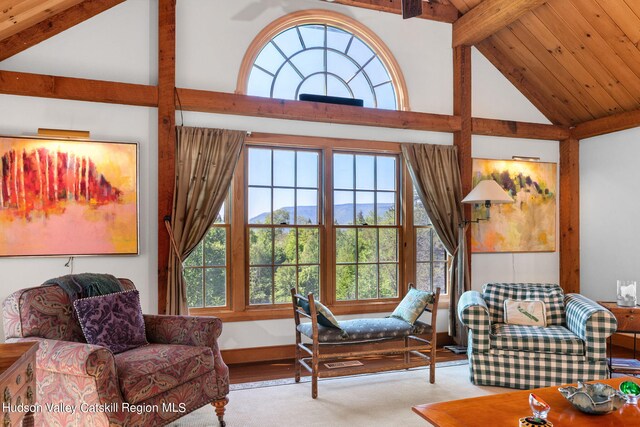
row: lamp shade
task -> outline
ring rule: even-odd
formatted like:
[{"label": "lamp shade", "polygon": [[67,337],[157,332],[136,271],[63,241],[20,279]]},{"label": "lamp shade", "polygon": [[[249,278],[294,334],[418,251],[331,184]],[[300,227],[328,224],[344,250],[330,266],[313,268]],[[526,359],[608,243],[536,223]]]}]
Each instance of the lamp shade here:
[{"label": "lamp shade", "polygon": [[462,203],[475,204],[480,204],[488,201],[494,204],[500,204],[513,203],[514,201],[506,191],[494,180],[482,180],[473,189],[462,201]]}]

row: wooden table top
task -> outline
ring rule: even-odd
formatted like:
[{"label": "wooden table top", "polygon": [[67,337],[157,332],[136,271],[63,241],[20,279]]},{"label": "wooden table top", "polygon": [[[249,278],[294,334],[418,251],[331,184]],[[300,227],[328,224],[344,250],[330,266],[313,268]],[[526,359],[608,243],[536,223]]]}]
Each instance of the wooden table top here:
[{"label": "wooden table top", "polygon": [[[640,408],[636,405],[626,405],[617,411],[606,415],[589,415],[581,412],[570,404],[558,391],[558,386],[504,393],[465,399],[414,406],[412,410],[437,427],[478,427],[489,426],[504,427],[518,427],[520,418],[533,415],[528,402],[529,395],[532,391],[552,407],[547,420],[553,423],[554,427],[575,426],[587,427],[592,426],[605,427],[640,426]],[[628,377],[596,381],[609,384],[617,389],[621,382],[634,378]]]}]

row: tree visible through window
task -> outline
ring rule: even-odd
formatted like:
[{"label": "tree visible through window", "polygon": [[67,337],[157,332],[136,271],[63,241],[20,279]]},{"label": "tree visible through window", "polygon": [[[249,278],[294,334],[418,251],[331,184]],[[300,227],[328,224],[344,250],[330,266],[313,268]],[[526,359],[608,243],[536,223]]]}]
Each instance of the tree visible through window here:
[{"label": "tree visible through window", "polygon": [[416,288],[430,291],[436,287],[440,287],[443,293],[447,293],[447,251],[436,233],[425,209],[414,187],[414,204],[413,208],[414,216],[414,223],[416,247],[415,251],[416,257]]},{"label": "tree visible through window", "polygon": [[397,160],[396,156],[337,153],[333,155],[333,185],[336,262],[336,297],[337,301],[393,298],[398,296],[398,235],[399,225],[397,207]]},{"label": "tree visible through window", "polygon": [[249,303],[253,305],[285,303],[290,301],[290,289],[294,287],[304,294],[311,292],[319,296],[320,269],[319,190],[319,155],[318,151],[255,148],[251,146],[248,150],[248,217],[249,273]]},{"label": "tree visible through window", "polygon": [[248,81],[247,94],[266,97],[288,99],[298,99],[300,94],[326,95],[362,99],[366,107],[390,109],[398,109],[396,91],[390,74],[382,60],[369,45],[358,36],[344,29],[329,24],[304,24],[289,28],[279,33],[264,46],[254,61]]},{"label": "tree visible through window", "polygon": [[229,227],[227,217],[226,202],[216,219],[215,223],[208,231],[203,239],[186,259],[183,264],[184,276],[187,286],[187,299],[188,307],[193,308],[227,306],[228,244]]}]

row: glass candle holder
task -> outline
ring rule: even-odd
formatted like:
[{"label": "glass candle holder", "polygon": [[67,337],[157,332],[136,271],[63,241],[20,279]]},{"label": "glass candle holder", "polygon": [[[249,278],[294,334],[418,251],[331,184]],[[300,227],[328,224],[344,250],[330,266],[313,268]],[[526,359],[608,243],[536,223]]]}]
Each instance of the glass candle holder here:
[{"label": "glass candle holder", "polygon": [[632,307],[636,305],[637,301],[636,292],[637,286],[636,281],[617,280],[617,305],[625,307]]},{"label": "glass candle holder", "polygon": [[529,401],[530,407],[533,413],[534,418],[540,419],[545,421],[551,409],[549,405],[546,402],[536,395],[531,392],[529,396]]}]

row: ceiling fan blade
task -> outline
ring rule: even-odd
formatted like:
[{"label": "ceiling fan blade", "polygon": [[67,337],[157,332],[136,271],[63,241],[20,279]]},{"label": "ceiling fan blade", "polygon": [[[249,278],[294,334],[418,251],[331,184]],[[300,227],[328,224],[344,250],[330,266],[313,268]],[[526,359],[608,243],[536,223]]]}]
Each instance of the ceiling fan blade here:
[{"label": "ceiling fan blade", "polygon": [[402,0],[402,11],[403,19],[406,19],[418,16],[422,14],[422,0]]}]

